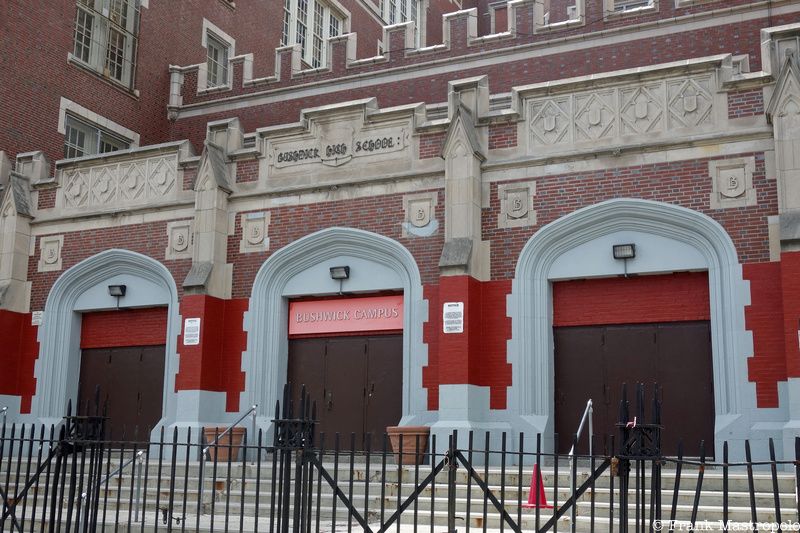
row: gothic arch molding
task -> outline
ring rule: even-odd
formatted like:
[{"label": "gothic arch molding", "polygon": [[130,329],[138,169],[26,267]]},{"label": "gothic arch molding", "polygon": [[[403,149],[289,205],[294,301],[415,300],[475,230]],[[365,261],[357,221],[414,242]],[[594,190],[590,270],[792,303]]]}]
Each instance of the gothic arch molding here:
[{"label": "gothic arch molding", "polygon": [[[178,292],[172,275],[164,265],[147,256],[126,250],[110,249],[88,258],[68,269],[56,280],[47,298],[42,325],[39,331],[40,354],[35,367],[35,375],[37,382],[36,394],[33,398],[31,415],[41,421],[58,422],[64,415],[67,402],[76,399],[80,364],[80,348],[81,318],[77,308],[79,300],[90,289],[113,278],[123,277],[135,283],[139,281],[157,289],[158,294],[136,301],[137,305],[167,305],[168,309],[165,372],[162,418],[157,427],[164,425],[169,413],[175,413],[175,394],[168,393],[174,391],[178,362],[176,350],[180,321],[178,310]],[[136,289],[129,286],[129,295],[135,296]]]},{"label": "gothic arch molding", "polygon": [[246,315],[247,347],[242,364],[246,382],[241,406],[259,405],[259,426],[268,430],[275,403],[280,397],[287,373],[288,343],[288,301],[283,291],[293,277],[322,262],[341,256],[355,257],[386,267],[396,273],[401,283],[404,297],[403,376],[403,424],[422,423],[428,420],[427,397],[422,385],[422,369],[427,363],[427,349],[422,341],[422,322],[427,319],[427,308],[423,299],[421,280],[416,262],[410,252],[398,242],[382,235],[352,228],[332,227],[306,236],[278,250],[263,263],[254,280],[249,310]]},{"label": "gothic arch molding", "polygon": [[744,321],[744,307],[749,301],[749,287],[742,277],[742,271],[733,242],[720,224],[704,214],[674,205],[646,200],[622,198],[610,200],[575,211],[541,228],[523,247],[515,272],[510,303],[512,321],[512,337],[509,348],[509,361],[514,367],[513,385],[509,390],[509,411],[523,421],[522,426],[551,436],[553,429],[553,380],[552,291],[550,271],[558,257],[576,246],[619,231],[636,231],[672,239],[690,246],[702,254],[708,266],[715,407],[715,432],[718,436],[725,427],[736,421],[754,400],[749,398],[746,365],[748,339]]}]

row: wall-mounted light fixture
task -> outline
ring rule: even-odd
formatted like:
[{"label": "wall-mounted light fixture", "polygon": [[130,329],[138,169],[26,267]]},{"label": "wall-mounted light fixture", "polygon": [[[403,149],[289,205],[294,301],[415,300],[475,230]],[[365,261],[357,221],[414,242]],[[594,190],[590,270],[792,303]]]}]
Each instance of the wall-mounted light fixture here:
[{"label": "wall-mounted light fixture", "polygon": [[109,285],[108,288],[109,295],[116,298],[117,304],[117,309],[119,309],[119,299],[125,296],[127,288],[125,284],[119,285]]},{"label": "wall-mounted light fixture", "polygon": [[332,279],[337,280],[343,280],[349,278],[350,270],[350,266],[335,266],[330,268],[330,275]]},{"label": "wall-mounted light fixture", "polygon": [[635,244],[630,243],[628,244],[618,244],[612,246],[612,251],[614,259],[623,260],[624,264],[624,275],[627,279],[628,275],[627,270],[627,261],[636,257],[636,251]]},{"label": "wall-mounted light fixture", "polygon": [[346,266],[336,266],[330,267],[330,275],[333,280],[339,280],[339,294],[342,295],[342,286],[344,280],[349,279],[350,271],[350,267],[345,265]]}]

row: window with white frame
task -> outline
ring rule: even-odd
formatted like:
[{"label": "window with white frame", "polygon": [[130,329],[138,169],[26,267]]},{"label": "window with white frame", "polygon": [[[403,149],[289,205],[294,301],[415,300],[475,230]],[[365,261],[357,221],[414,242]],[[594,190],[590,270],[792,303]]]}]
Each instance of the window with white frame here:
[{"label": "window with white frame", "polygon": [[613,10],[616,12],[623,12],[638,9],[652,7],[654,6],[654,0],[613,0]]},{"label": "window with white frame", "polygon": [[229,45],[209,32],[207,36],[207,87],[213,87],[228,86]]},{"label": "window with white frame", "polygon": [[327,63],[327,39],[341,35],[344,30],[346,17],[338,10],[331,5],[321,0],[284,0],[283,9],[283,29],[281,41],[281,45],[297,44],[301,45],[301,52],[303,61],[315,68],[321,67]]},{"label": "window with white frame", "polygon": [[135,55],[138,32],[140,0],[77,0],[77,10],[73,46],[72,58],[107,77],[128,87],[132,86],[135,67]]},{"label": "window with white frame", "polygon": [[413,21],[415,24],[415,42],[417,46],[421,46],[421,25],[423,22],[420,16],[423,10],[422,0],[382,0],[382,18],[390,25]]},{"label": "window with white frame", "polygon": [[64,158],[72,158],[127,149],[131,146],[131,141],[115,135],[92,123],[80,119],[67,113],[64,120],[65,133]]}]

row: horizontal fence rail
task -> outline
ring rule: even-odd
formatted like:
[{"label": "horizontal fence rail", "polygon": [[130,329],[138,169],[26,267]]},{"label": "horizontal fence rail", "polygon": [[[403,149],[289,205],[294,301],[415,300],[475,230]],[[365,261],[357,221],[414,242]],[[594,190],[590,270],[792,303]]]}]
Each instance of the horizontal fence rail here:
[{"label": "horizontal fence rail", "polygon": [[800,439],[795,439],[794,460],[779,460],[771,440],[762,460],[754,460],[750,442],[744,442],[744,461],[729,461],[730,447],[725,442],[721,459],[709,461],[702,445],[700,457],[665,457],[658,453],[658,427],[649,427],[637,413],[638,427],[620,427],[619,434],[593,438],[593,453],[562,454],[546,452],[541,435],[478,433],[420,436],[392,442],[389,435],[316,434],[314,406],[305,393],[294,407],[289,390],[276,408],[273,435],[260,431],[239,443],[228,441],[209,445],[202,433],[192,429],[163,431],[154,440],[106,440],[102,431],[106,421],[102,416],[66,417],[63,424],[46,426],[8,424],[0,427],[0,532],[91,531],[232,531],[265,532],[516,531],[677,531],[709,529],[776,531],[797,530]]}]

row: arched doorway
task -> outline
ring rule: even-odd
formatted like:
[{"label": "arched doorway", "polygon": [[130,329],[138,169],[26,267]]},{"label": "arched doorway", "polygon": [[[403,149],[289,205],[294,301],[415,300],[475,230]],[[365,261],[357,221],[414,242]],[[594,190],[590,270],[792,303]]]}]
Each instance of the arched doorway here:
[{"label": "arched doorway", "polygon": [[294,298],[313,296],[328,296],[338,294],[341,285],[330,277],[330,266],[350,265],[352,275],[342,287],[345,292],[357,295],[391,290],[403,295],[402,372],[402,424],[423,424],[432,418],[427,409],[427,394],[422,385],[422,369],[427,363],[427,350],[422,341],[422,324],[426,315],[419,272],[413,256],[398,242],[381,235],[361,230],[335,227],[322,230],[304,237],[275,252],[261,267],[254,281],[249,311],[244,318],[248,341],[247,350],[243,355],[243,369],[246,375],[246,386],[242,399],[243,405],[260,405],[258,423],[261,428],[269,431],[275,403],[280,397],[288,372],[288,315],[289,301]]},{"label": "arched doorway", "polygon": [[[514,379],[509,391],[509,413],[516,427],[527,432],[539,432],[552,439],[554,428],[554,348],[552,305],[552,285],[554,280],[621,274],[622,264],[616,264],[611,256],[611,243],[630,234],[652,244],[646,248],[648,261],[642,263],[641,273],[661,273],[689,270],[706,270],[708,275],[714,394],[714,431],[716,444],[721,445],[722,435],[729,440],[748,438],[750,429],[747,410],[755,405],[754,386],[747,381],[746,359],[752,352],[744,326],[744,307],[749,301],[749,288],[744,280],[733,243],[723,228],[708,216],[679,206],[638,199],[614,199],[575,211],[541,228],[523,248],[516,269],[511,298],[512,336],[508,360],[513,366]],[[585,259],[585,254],[595,248],[601,259],[594,261]]]},{"label": "arched doorway", "polygon": [[58,278],[52,287],[45,306],[43,321],[39,331],[40,353],[35,368],[37,383],[36,394],[33,398],[31,415],[43,423],[58,423],[64,415],[67,403],[77,401],[81,364],[81,333],[82,313],[114,309],[118,304],[117,299],[109,294],[109,285],[126,285],[123,306],[131,308],[166,307],[166,329],[164,367],[164,380],[161,418],[153,432],[173,419],[176,409],[176,395],[169,392],[175,389],[175,377],[178,367],[176,347],[179,324],[177,289],[172,276],[166,267],[152,258],[128,250],[111,249],[86,259],[67,270]]}]

